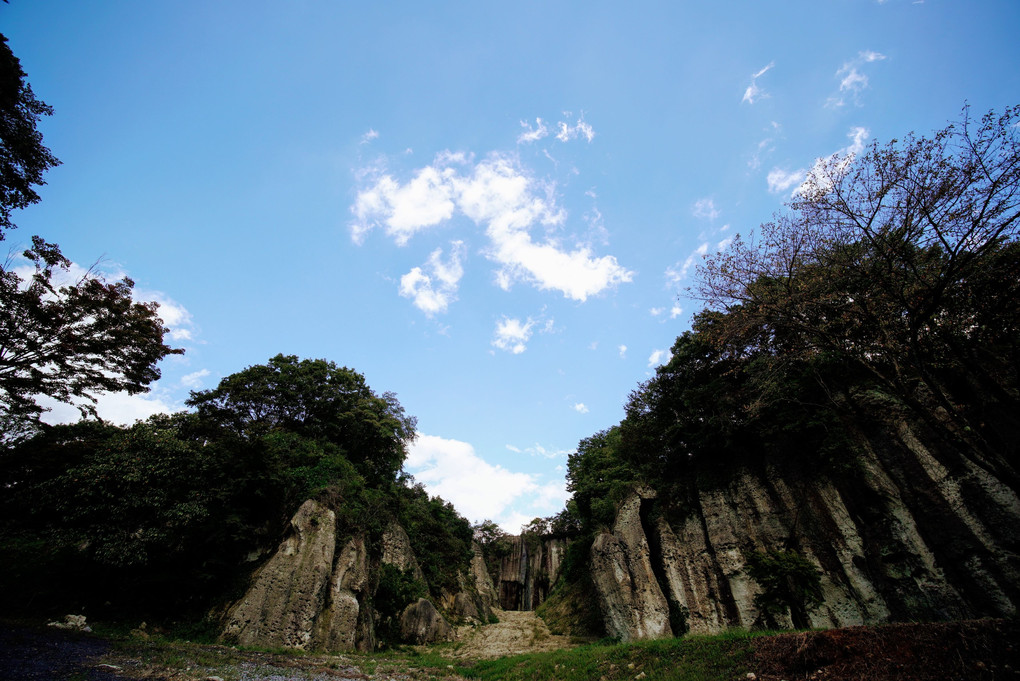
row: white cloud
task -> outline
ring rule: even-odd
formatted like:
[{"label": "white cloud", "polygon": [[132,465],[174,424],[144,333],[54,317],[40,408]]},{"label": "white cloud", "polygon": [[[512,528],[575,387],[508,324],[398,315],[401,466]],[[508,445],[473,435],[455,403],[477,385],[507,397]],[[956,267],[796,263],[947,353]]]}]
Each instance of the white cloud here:
[{"label": "white cloud", "polygon": [[158,313],[164,324],[169,330],[168,334],[171,341],[194,341],[194,322],[191,314],[185,307],[162,292],[155,291],[135,290],[135,300],[156,302],[159,306]]},{"label": "white cloud", "polygon": [[674,305],[671,309],[670,314],[670,319],[675,319],[683,313],[682,307],[678,305]]},{"label": "white cloud", "polygon": [[[103,393],[96,395],[97,399],[95,407],[100,418],[116,425],[130,425],[137,421],[146,419],[156,414],[180,411],[182,407],[174,404],[163,397],[151,393],[131,395],[126,393]],[[39,405],[48,410],[41,419],[47,423],[52,424],[77,422],[81,418],[81,414],[75,406],[43,396],[39,396],[35,399]]]},{"label": "white cloud", "polygon": [[803,169],[788,171],[777,167],[772,169],[767,176],[768,191],[772,193],[784,193],[788,191],[793,187],[799,186],[807,178],[807,171]]},{"label": "white cloud", "polygon": [[648,360],[648,367],[651,368],[658,366],[667,362],[672,358],[671,350],[659,350],[657,349],[652,352]]},{"label": "white cloud", "polygon": [[858,154],[862,153],[871,132],[866,128],[858,126],[850,129],[847,135],[850,143],[827,158],[817,158],[811,170],[807,172],[804,181],[794,190],[793,194],[801,194],[807,192],[828,192],[832,187],[833,180],[848,170]]},{"label": "white cloud", "polygon": [[679,268],[675,265],[666,270],[666,276],[668,281],[673,284],[677,284],[686,278],[691,267],[692,267],[708,253],[709,244],[704,242],[688,256]]},{"label": "white cloud", "polygon": [[369,131],[362,135],[360,143],[363,144],[367,144],[379,137],[379,133],[373,129],[369,129]]},{"label": "white cloud", "polygon": [[546,137],[549,133],[549,129],[541,118],[536,118],[536,127],[532,128],[530,124],[525,121],[520,122],[521,127],[526,131],[520,134],[517,140],[518,144],[534,142]]},{"label": "white cloud", "polygon": [[594,137],[595,133],[591,125],[585,122],[582,115],[573,125],[562,121],[558,123],[558,132],[555,137],[562,142],[567,142],[579,136],[584,137],[589,144]]},{"label": "white cloud", "polygon": [[440,496],[454,505],[460,513],[475,523],[487,518],[500,521],[504,528],[512,527],[515,532],[520,525],[510,506],[527,495],[538,493],[538,499],[544,501],[549,493],[540,487],[533,475],[513,472],[501,466],[488,463],[467,442],[420,434],[411,445],[404,466],[431,494]]},{"label": "white cloud", "polygon": [[769,64],[754,74],[752,76],[750,85],[746,89],[741,102],[746,102],[751,105],[757,100],[764,97],[768,97],[768,95],[757,83],[757,79],[774,67],[774,62],[770,62]]},{"label": "white cloud", "polygon": [[522,354],[526,349],[526,344],[532,335],[532,329],[535,323],[530,317],[525,323],[516,318],[503,317],[497,324],[492,345],[502,350],[516,354]]},{"label": "white cloud", "polygon": [[[133,301],[144,303],[155,302],[158,306],[157,314],[168,329],[168,340],[173,342],[193,340],[195,329],[191,313],[182,305],[163,292],[134,287],[131,294]],[[66,269],[57,268],[53,270],[51,282],[55,288],[74,286],[85,279],[97,278],[109,282],[119,281],[129,277],[128,271],[114,263],[99,262],[88,268],[72,261]],[[12,260],[17,264],[10,270],[27,283],[35,272],[34,265],[19,253]]]},{"label": "white cloud", "polygon": [[622,344],[618,346],[619,355],[622,359],[626,357],[627,348],[628,349],[626,345]]},{"label": "white cloud", "polygon": [[[512,155],[494,154],[475,164],[467,155],[446,153],[438,156],[434,164],[419,170],[409,182],[402,185],[388,175],[380,176],[367,188],[359,192],[351,209],[356,219],[351,224],[352,239],[359,244],[376,225],[382,225],[398,245],[404,245],[416,234],[451,219],[457,211],[483,227],[490,242],[485,255],[499,266],[495,274],[497,285],[508,290],[515,281],[524,281],[539,289],[559,291],[567,298],[583,302],[590,296],[632,280],[633,273],[620,265],[614,256],[596,257],[588,244],[577,243],[571,247],[564,246],[552,231],[566,221],[566,213],[556,205],[553,185],[538,180]],[[540,241],[535,239],[530,230],[539,226],[545,227],[546,236]],[[420,271],[409,280],[409,284],[418,284],[426,273]],[[456,166],[470,164],[466,173]]]},{"label": "white cloud", "polygon": [[660,308],[654,307],[649,310],[651,316],[655,317],[659,316],[665,312],[665,308]]},{"label": "white cloud", "polygon": [[839,91],[840,95],[830,97],[826,106],[839,107],[846,105],[846,96],[850,97],[855,104],[860,105],[860,95],[869,85],[869,77],[860,70],[866,64],[886,59],[885,55],[872,51],[862,51],[853,59],[844,63],[841,68],[837,70],[836,77],[840,79]]},{"label": "white cloud", "polygon": [[455,171],[449,167],[427,166],[419,171],[407,184],[401,185],[388,175],[381,176],[372,187],[358,194],[353,210],[359,221],[352,227],[352,238],[359,244],[375,224],[377,217],[382,217],[386,232],[399,245],[405,245],[416,232],[452,218],[455,206],[451,195],[452,191],[449,181]]},{"label": "white cloud", "polygon": [[589,413],[589,408],[583,403],[577,403],[572,406],[574,410],[581,414],[585,414]]},{"label": "white cloud", "polygon": [[459,282],[463,275],[462,263],[465,247],[462,241],[453,241],[451,245],[449,258],[444,262],[442,249],[436,249],[430,255],[424,270],[420,267],[416,267],[401,277],[399,291],[401,296],[412,299],[414,305],[430,317],[438,313],[446,312],[450,303],[455,300]]},{"label": "white cloud", "polygon": [[715,206],[714,202],[711,198],[702,198],[695,202],[692,213],[695,217],[711,220],[714,220],[721,214]]},{"label": "white cloud", "polygon": [[761,165],[763,156],[767,156],[773,152],[775,148],[775,137],[781,133],[781,126],[778,122],[772,121],[770,126],[765,130],[770,134],[760,141],[748,162],[748,166],[753,170],[757,170]]},{"label": "white cloud", "polygon": [[183,376],[180,380],[181,384],[187,388],[196,389],[200,388],[205,381],[201,380],[210,375],[210,371],[207,369],[202,369]]}]

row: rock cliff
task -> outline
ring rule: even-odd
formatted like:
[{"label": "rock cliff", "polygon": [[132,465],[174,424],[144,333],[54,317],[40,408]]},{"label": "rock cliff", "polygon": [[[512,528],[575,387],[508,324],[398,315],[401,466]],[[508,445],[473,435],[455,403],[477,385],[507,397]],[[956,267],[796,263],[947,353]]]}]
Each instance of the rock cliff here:
[{"label": "rock cliff", "polygon": [[812,476],[765,463],[739,468],[713,484],[692,482],[678,513],[668,513],[651,490],[638,489],[621,504],[614,526],[596,537],[591,549],[591,570],[607,632],[624,640],[673,636],[669,613],[679,614],[693,633],[715,633],[730,627],[750,627],[764,621],[754,601],[761,588],[749,575],[748,557],[757,552],[794,550],[820,571],[821,604],[814,608],[795,603],[776,618],[777,625],[824,628],[892,621],[1015,616],[1020,601],[1020,503],[1016,490],[1016,472],[1004,462],[976,461],[947,446],[927,444],[912,427],[900,421],[864,435],[854,465],[842,475]]},{"label": "rock cliff", "polygon": [[[374,649],[379,616],[372,607],[380,566],[390,564],[417,580],[424,578],[404,528],[391,521],[374,547],[360,533],[339,545],[335,512],[315,501],[307,500],[290,520],[289,530],[272,556],[253,574],[247,593],[228,609],[221,639],[246,645],[332,651]],[[454,617],[487,622],[496,595],[483,565],[481,576],[475,566],[482,558],[476,554],[471,570],[459,576],[461,592],[443,595],[443,609]],[[428,599],[417,599],[399,612],[399,630],[406,640],[421,643],[451,639],[455,634],[452,626]]]},{"label": "rock cliff", "polygon": [[504,610],[517,610],[528,611],[533,610],[544,601],[559,575],[566,545],[565,539],[549,536],[519,535],[509,537],[510,546],[508,551],[501,561],[498,582],[498,604]]}]

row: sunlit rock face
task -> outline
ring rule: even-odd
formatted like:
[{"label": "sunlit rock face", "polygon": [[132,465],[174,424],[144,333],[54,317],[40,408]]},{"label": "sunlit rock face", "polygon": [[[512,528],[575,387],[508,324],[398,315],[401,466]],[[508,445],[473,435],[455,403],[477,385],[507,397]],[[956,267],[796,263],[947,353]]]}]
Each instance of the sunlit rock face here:
[{"label": "sunlit rock face", "polygon": [[612,531],[599,534],[591,547],[591,572],[603,614],[607,633],[624,641],[670,637],[673,633],[670,625],[668,603],[654,573],[651,550],[642,525],[641,508],[643,502],[654,497],[652,490],[640,489],[626,499],[620,508]]},{"label": "sunlit rock face", "polygon": [[336,517],[334,512],[309,499],[300,508],[291,520],[289,532],[272,557],[256,572],[248,592],[228,613],[224,636],[241,644],[304,649],[312,645],[316,622],[324,608],[332,573],[336,539]]},{"label": "sunlit rock face", "polygon": [[747,572],[747,556],[757,551],[793,549],[820,569],[823,601],[818,607],[776,616],[779,626],[835,627],[892,621],[1015,616],[1020,598],[1020,501],[1016,492],[1017,473],[1004,461],[975,460],[942,443],[926,443],[906,422],[894,422],[862,434],[853,473],[811,478],[767,464],[732,471],[723,484],[692,486],[683,517],[649,516],[640,512],[652,495],[640,489],[622,503],[613,529],[596,537],[591,553],[591,571],[608,633],[624,640],[669,636],[668,604],[684,614],[691,633],[715,633],[733,627],[749,627],[763,622],[753,600],[760,588]]},{"label": "sunlit rock face", "polygon": [[[373,547],[360,533],[338,546],[335,512],[317,501],[307,500],[291,518],[288,533],[271,557],[254,573],[245,595],[226,612],[222,640],[252,646],[334,651],[375,649],[377,616],[371,607],[381,565],[390,564],[424,581],[424,577],[404,529],[393,521]],[[459,620],[487,623],[498,600],[477,545],[470,569],[458,576],[459,592],[442,596],[440,607]],[[400,615],[400,630],[406,641],[419,643],[450,640],[455,629],[427,599],[408,604]]]}]

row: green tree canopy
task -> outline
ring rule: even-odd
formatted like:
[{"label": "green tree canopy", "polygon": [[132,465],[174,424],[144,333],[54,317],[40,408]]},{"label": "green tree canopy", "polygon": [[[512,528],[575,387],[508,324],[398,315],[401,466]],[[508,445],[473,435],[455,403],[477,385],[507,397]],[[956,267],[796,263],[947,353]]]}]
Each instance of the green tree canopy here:
[{"label": "green tree canopy", "polygon": [[272,357],[266,364],[252,366],[223,379],[215,389],[192,393],[188,403],[205,422],[228,430],[241,439],[254,440],[275,432],[289,432],[337,447],[371,485],[393,480],[406,458],[406,447],[415,436],[416,418],[407,415],[392,392],[378,395],[369,388],[363,376],[355,371],[324,360],[300,360],[294,355]]},{"label": "green tree canopy", "polygon": [[42,144],[42,134],[36,129],[39,117],[52,114],[52,108],[36,99],[18,59],[9,48],[7,38],[0,33],[0,240],[3,240],[5,231],[15,226],[11,219],[11,210],[23,208],[40,200],[33,186],[44,184],[43,173],[61,162]]},{"label": "green tree canopy", "polygon": [[70,263],[55,245],[33,236],[33,247],[24,253],[35,271],[24,280],[15,270],[0,266],[0,420],[6,436],[34,425],[44,410],[35,401],[40,394],[78,407],[84,415],[95,416],[96,394],[103,392],[125,391],[132,394],[147,391],[147,386],[161,376],[156,364],[168,354],[181,354],[184,350],[171,348],[162,341],[168,330],[159,316],[156,303],[136,302],[132,297],[133,282],[128,278],[112,284],[90,271],[76,281],[62,285],[57,282],[70,271]]}]

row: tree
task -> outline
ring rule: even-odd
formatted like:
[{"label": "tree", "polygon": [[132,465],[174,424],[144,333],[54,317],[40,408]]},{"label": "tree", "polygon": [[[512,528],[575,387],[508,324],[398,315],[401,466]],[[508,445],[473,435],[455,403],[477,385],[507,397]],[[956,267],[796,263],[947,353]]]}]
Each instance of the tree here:
[{"label": "tree", "polygon": [[928,423],[987,451],[989,431],[980,434],[981,424],[997,421],[1016,426],[1020,407],[1016,366],[1020,256],[1017,240],[1020,228],[1020,107],[1011,107],[998,115],[991,113],[974,122],[965,108],[962,119],[928,137],[908,136],[903,142],[875,143],[860,157],[837,157],[819,163],[786,213],[763,225],[757,242],[736,241],[729,250],[708,259],[699,272],[698,294],[715,310],[726,313],[713,328],[714,341],[734,353],[769,355],[783,362],[810,362],[827,355],[839,359],[903,402]]},{"label": "tree", "polygon": [[777,624],[776,616],[789,612],[794,627],[802,629],[811,626],[807,615],[824,601],[821,586],[821,571],[810,561],[793,550],[754,551],[747,559],[747,574],[757,582],[761,590],[754,597],[754,605],[758,608],[762,625],[773,629]]},{"label": "tree", "polygon": [[155,364],[167,355],[184,353],[163,343],[167,330],[158,314],[156,303],[135,302],[132,297],[133,282],[128,278],[112,284],[91,271],[70,283],[60,286],[61,273],[70,273],[70,263],[56,246],[33,236],[33,247],[24,253],[35,271],[24,279],[8,265],[0,269],[0,421],[6,436],[31,427],[45,410],[34,401],[41,395],[77,406],[84,416],[95,416],[96,393],[122,391],[134,394],[146,391],[149,384],[161,376]]},{"label": "tree", "polygon": [[325,360],[299,360],[296,356],[279,354],[264,365],[255,365],[224,378],[215,389],[191,393],[188,402],[206,422],[226,429],[241,439],[258,440],[274,432],[291,432],[309,439],[334,445],[354,465],[370,484],[377,485],[394,479],[406,456],[406,447],[415,437],[416,418],[406,415],[393,393],[376,395],[358,372]]},{"label": "tree", "polygon": [[25,207],[39,201],[39,197],[33,187],[45,183],[42,177],[45,171],[61,163],[56,158],[42,143],[42,134],[36,129],[39,117],[52,114],[52,108],[35,97],[18,60],[9,48],[6,37],[0,34],[0,240],[3,240],[5,231],[15,226],[11,220],[11,211]]}]

